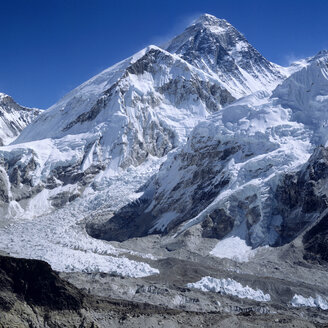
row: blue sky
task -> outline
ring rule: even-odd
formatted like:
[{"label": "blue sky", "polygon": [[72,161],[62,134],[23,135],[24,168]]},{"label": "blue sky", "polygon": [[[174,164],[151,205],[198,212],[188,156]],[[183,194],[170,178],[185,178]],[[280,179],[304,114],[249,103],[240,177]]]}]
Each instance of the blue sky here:
[{"label": "blue sky", "polygon": [[149,44],[159,44],[179,33],[195,18],[204,12],[226,19],[245,35],[248,40],[268,59],[285,66],[291,60],[313,55],[322,49],[328,49],[328,1],[324,0],[284,0],[267,1],[247,0],[212,0],[182,1],[174,0],[150,1],[58,0],[0,0],[0,92],[7,93],[24,106],[47,108],[72,89],[100,71],[129,56]]}]

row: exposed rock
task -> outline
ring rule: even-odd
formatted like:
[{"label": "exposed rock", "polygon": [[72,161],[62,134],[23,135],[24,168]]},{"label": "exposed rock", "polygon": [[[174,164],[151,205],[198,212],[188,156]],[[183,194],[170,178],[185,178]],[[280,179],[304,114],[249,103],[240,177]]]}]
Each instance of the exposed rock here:
[{"label": "exposed rock", "polygon": [[[286,175],[276,189],[277,213],[282,218],[281,229],[279,232],[280,237],[277,241],[277,245],[281,245],[291,241],[309,226],[313,222],[319,218],[328,205],[327,201],[328,189],[326,188],[328,175],[328,149],[321,146],[316,149],[308,161],[300,171]],[[307,233],[308,236],[312,233]]]}]

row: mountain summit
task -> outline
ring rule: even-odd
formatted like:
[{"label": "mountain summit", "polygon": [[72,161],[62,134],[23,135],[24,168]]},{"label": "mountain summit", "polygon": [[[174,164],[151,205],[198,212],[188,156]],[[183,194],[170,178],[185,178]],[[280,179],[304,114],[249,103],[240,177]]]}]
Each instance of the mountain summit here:
[{"label": "mountain summit", "polygon": [[174,38],[165,45],[165,49],[170,52],[178,55],[185,60],[196,67],[216,77],[225,84],[228,91],[236,98],[260,90],[271,90],[285,78],[287,73],[286,69],[270,62],[261,55],[247,40],[240,32],[224,19],[219,19],[214,16],[207,14],[200,16],[197,20],[182,33]]}]

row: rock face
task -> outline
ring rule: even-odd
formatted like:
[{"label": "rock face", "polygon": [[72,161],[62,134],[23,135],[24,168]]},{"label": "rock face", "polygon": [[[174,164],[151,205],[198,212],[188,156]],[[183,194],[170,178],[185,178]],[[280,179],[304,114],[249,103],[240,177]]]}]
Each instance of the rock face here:
[{"label": "rock face", "polygon": [[83,321],[87,321],[80,312],[84,305],[84,294],[72,285],[59,277],[51,268],[47,263],[35,260],[19,259],[4,256],[0,256],[0,327],[42,327],[46,326],[53,327],[78,327],[80,323],[82,327],[91,327],[91,325],[82,325]]},{"label": "rock face", "polygon": [[[327,150],[321,147],[314,149],[327,140],[327,127],[320,118],[320,114],[324,109],[328,91],[327,69],[328,55],[324,52],[319,54],[302,70],[295,73],[274,90],[273,95],[259,92],[235,102],[197,125],[192,132],[185,146],[170,155],[139,200],[119,211],[103,225],[91,225],[87,228],[93,236],[110,240],[121,240],[155,233],[178,234],[197,224],[201,224],[203,236],[218,238],[237,235],[253,247],[264,245],[281,245],[289,242],[295,238],[307,227],[317,219],[326,207],[326,190],[325,186],[327,154]],[[313,86],[310,92],[308,89],[309,83]],[[291,87],[294,92],[287,92]],[[310,160],[306,163],[312,153]]]},{"label": "rock face", "polygon": [[50,265],[44,262],[35,260],[19,259],[1,256],[0,259],[0,289],[2,296],[2,300],[1,304],[2,310],[9,310],[15,305],[4,298],[4,293],[11,293],[28,304],[38,306],[45,306],[53,310],[76,310],[81,309],[83,301],[83,295],[75,288],[68,283],[60,279],[58,275],[52,271]]},{"label": "rock face", "polygon": [[[327,208],[327,199],[328,159],[328,149],[321,146],[316,149],[308,162],[304,165],[303,169],[295,173],[290,173],[284,176],[281,182],[276,189],[277,211],[282,218],[281,230],[279,240],[276,241],[278,245],[287,243],[294,239],[298,234],[306,229],[311,223],[317,221]],[[310,238],[317,230],[312,227],[311,232],[307,232],[305,239],[306,243],[310,242]],[[324,224],[324,217],[317,226]],[[322,234],[326,234],[323,228]]]},{"label": "rock face", "polygon": [[7,144],[14,140],[26,126],[30,124],[41,112],[40,110],[32,108],[23,107],[18,104],[9,96],[0,92],[0,146]]},{"label": "rock face", "polygon": [[311,262],[318,262],[321,264],[327,264],[328,260],[327,252],[328,242],[328,218],[326,210],[319,218],[314,226],[306,232],[303,238],[304,252],[304,259],[305,259]]}]

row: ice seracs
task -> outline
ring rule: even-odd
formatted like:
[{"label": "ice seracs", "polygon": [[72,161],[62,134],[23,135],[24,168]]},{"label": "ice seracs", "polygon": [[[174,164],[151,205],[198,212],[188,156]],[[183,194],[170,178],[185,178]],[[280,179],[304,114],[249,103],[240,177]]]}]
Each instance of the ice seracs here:
[{"label": "ice seracs", "polygon": [[207,276],[194,283],[188,283],[186,287],[199,289],[205,292],[215,292],[220,293],[224,295],[230,295],[235,296],[241,298],[246,298],[258,301],[267,302],[271,300],[271,296],[269,294],[265,294],[262,290],[256,289],[256,290],[248,286],[243,286],[238,282],[230,278],[224,279],[219,279]]},{"label": "ice seracs", "polygon": [[317,307],[323,310],[328,310],[328,300],[327,298],[320,295],[316,295],[315,299],[311,296],[309,297],[305,297],[301,295],[295,294],[292,299],[291,302],[292,306],[297,307]]}]

